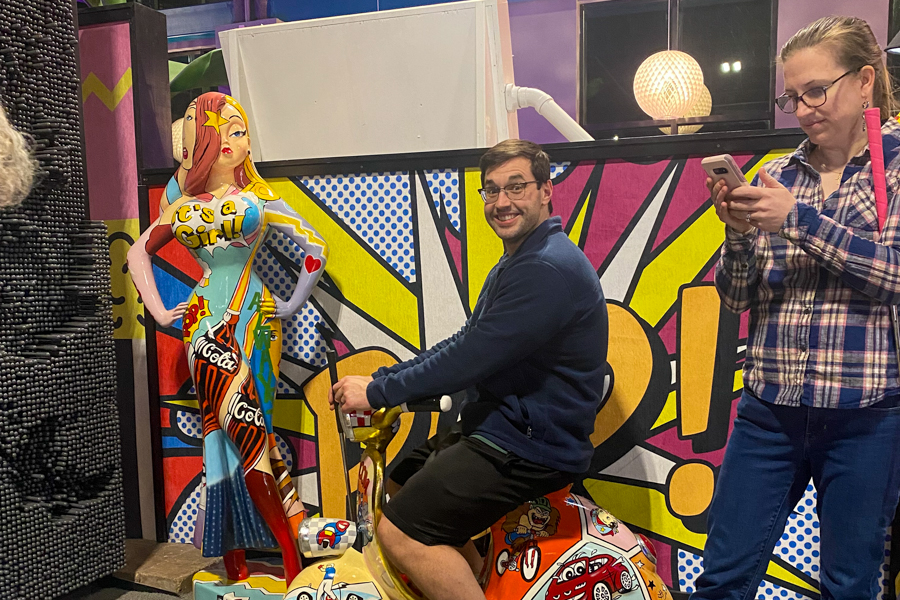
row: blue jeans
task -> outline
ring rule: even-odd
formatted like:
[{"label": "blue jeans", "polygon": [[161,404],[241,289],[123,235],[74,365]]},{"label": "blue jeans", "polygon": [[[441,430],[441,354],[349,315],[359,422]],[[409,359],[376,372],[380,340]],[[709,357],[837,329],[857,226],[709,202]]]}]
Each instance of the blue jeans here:
[{"label": "blue jeans", "polygon": [[704,571],[697,580],[692,600],[752,600],[763,577],[775,545],[782,534],[788,518],[811,478],[817,490],[817,508],[820,524],[820,588],[822,600],[870,600],[877,597],[886,530],[893,517],[900,494],[900,407],[896,400],[886,401],[879,406],[861,409],[825,409],[782,406],[763,402],[745,392],[740,400],[732,435],[728,443],[708,515],[708,538],[704,551]]}]

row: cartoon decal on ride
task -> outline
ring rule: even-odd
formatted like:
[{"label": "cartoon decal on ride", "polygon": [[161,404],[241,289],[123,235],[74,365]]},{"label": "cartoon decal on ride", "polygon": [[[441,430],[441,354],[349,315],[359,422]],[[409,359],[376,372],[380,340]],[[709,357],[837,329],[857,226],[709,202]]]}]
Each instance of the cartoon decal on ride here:
[{"label": "cartoon decal on ride", "polygon": [[339,520],[335,522],[327,524],[317,535],[317,544],[323,549],[338,547],[344,535],[347,531],[350,525],[349,521]]},{"label": "cartoon decal on ride", "polygon": [[[284,599],[299,600],[382,600],[383,596],[378,591],[372,583],[352,583],[340,582],[334,583],[328,589],[328,595],[321,595],[320,590],[306,587],[295,590]],[[326,582],[323,581],[319,588]]]},{"label": "cartoon decal on ride", "polygon": [[601,553],[572,559],[560,567],[553,576],[547,591],[547,598],[565,598],[569,600],[579,600],[589,594],[592,600],[610,600],[615,593],[623,594],[630,591],[637,585],[623,558]]},{"label": "cartoon decal on ride", "polygon": [[372,512],[370,509],[370,501],[371,481],[369,477],[369,467],[371,464],[371,459],[367,458],[360,463],[360,467],[358,479],[357,502],[357,530],[362,546],[366,545],[372,540],[374,531],[374,525]]},{"label": "cartoon decal on ride", "polygon": [[[287,583],[288,589],[282,600],[383,600],[390,597],[378,583],[378,579],[370,572],[361,553],[351,547],[345,550],[336,552],[330,557],[312,564],[305,568],[294,581]],[[352,531],[355,538],[355,524],[352,523],[347,535]]]},{"label": "cartoon decal on ride", "polygon": [[618,533],[619,526],[619,522],[611,513],[600,507],[591,510],[591,517],[592,523],[600,535],[605,536],[611,536]]},{"label": "cartoon decal on ride", "polygon": [[318,587],[316,600],[336,600],[336,599],[332,591],[336,570],[333,563],[329,563],[325,565],[320,565],[317,567],[325,573],[322,581]]},{"label": "cartoon decal on ride", "polygon": [[539,569],[540,561],[540,550],[536,539],[553,536],[557,531],[561,514],[546,497],[541,497],[523,505],[507,515],[506,519],[501,528],[506,533],[504,541],[510,546],[511,551],[504,549],[498,555],[496,563],[497,573],[502,575],[505,571],[521,571],[522,577],[527,581],[533,580]]}]

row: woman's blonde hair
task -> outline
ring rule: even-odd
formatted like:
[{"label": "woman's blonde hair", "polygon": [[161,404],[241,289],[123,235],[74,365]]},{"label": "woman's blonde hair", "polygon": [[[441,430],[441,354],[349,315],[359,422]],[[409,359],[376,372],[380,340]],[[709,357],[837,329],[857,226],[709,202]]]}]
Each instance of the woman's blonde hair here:
[{"label": "woman's blonde hair", "polygon": [[792,54],[799,50],[824,45],[833,50],[836,60],[846,69],[858,69],[868,65],[873,67],[875,75],[872,103],[880,109],[882,122],[891,117],[897,110],[892,81],[886,67],[883,52],[867,22],[856,17],[838,16],[828,16],[815,21],[793,35],[781,49],[779,57],[782,63]]},{"label": "woman's blonde hair", "polygon": [[9,121],[5,111],[0,106],[0,209],[19,204],[29,193],[33,184],[38,165],[31,152],[26,138],[13,127]]}]

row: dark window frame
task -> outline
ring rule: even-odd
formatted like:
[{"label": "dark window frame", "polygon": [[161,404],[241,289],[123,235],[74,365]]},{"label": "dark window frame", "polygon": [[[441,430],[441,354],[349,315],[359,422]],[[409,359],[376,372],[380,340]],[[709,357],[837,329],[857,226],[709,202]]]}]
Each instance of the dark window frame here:
[{"label": "dark window frame", "polygon": [[[611,8],[617,5],[634,4],[636,0],[579,0],[577,17],[578,53],[577,59],[578,67],[577,89],[576,93],[578,122],[590,133],[596,137],[602,138],[615,131],[623,131],[630,135],[665,135],[657,128],[669,125],[670,121],[658,121],[650,118],[634,121],[623,121],[604,123],[589,123],[586,118],[587,108],[587,72],[585,66],[585,19],[592,6],[602,3],[604,8]],[[734,131],[750,129],[759,129],[770,130],[775,128],[775,108],[777,44],[778,0],[770,0],[770,30],[768,96],[772,101],[765,112],[752,111],[744,115],[711,115],[707,117],[680,119],[677,122],[679,126],[694,124],[733,123],[734,127],[727,130]],[[680,16],[680,0],[642,0],[646,4],[658,4],[662,7],[668,6],[668,36],[671,49],[676,50],[682,48],[682,30]],[[899,4],[900,0],[890,0]]]}]

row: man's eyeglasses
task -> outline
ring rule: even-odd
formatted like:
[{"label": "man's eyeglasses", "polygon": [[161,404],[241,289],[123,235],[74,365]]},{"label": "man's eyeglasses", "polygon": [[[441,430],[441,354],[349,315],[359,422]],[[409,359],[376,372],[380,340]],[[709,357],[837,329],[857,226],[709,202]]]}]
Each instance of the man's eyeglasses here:
[{"label": "man's eyeglasses", "polygon": [[495,202],[499,199],[500,192],[503,191],[509,200],[518,200],[523,199],[527,185],[532,183],[540,185],[543,183],[539,181],[530,181],[526,182],[518,182],[507,185],[503,187],[495,187],[481,188],[478,191],[487,205]]},{"label": "man's eyeglasses", "polygon": [[776,105],[784,112],[788,114],[794,113],[798,108],[799,102],[803,102],[808,108],[816,108],[822,106],[827,100],[827,95],[826,90],[835,85],[839,80],[852,73],[858,72],[860,68],[847,71],[828,85],[814,87],[799,95],[793,95],[783,94],[775,99]]}]

